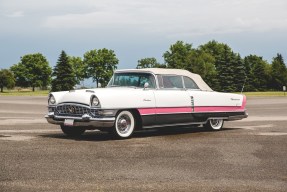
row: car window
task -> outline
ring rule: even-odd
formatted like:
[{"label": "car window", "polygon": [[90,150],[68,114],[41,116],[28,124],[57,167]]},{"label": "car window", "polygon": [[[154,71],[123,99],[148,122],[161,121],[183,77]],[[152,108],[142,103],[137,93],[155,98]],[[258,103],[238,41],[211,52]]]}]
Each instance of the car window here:
[{"label": "car window", "polygon": [[108,87],[128,87],[126,86],[138,87],[143,88],[145,83],[149,83],[149,88],[155,88],[155,80],[153,75],[144,73],[115,73],[112,79],[108,85]]},{"label": "car window", "polygon": [[199,88],[193,80],[188,77],[183,76],[185,77],[183,77],[184,80],[185,88],[190,89],[199,89]]},{"label": "car window", "polygon": [[164,88],[163,83],[162,76],[161,75],[157,75],[158,84],[159,88]]},{"label": "car window", "polygon": [[165,75],[167,76],[163,75],[162,77],[163,87],[166,88],[183,88],[183,85],[181,76],[179,76]]}]

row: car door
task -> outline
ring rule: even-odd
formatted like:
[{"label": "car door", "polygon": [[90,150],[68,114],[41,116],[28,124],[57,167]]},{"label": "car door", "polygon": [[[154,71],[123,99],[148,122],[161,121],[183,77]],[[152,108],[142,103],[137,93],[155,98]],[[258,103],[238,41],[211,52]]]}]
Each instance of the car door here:
[{"label": "car door", "polygon": [[175,75],[157,75],[158,84],[160,88],[154,91],[155,98],[156,104],[155,102],[156,108],[156,123],[159,125],[180,124],[190,122],[192,121],[191,111],[192,112],[191,102],[191,98],[185,89],[183,85],[183,80],[181,76]]}]

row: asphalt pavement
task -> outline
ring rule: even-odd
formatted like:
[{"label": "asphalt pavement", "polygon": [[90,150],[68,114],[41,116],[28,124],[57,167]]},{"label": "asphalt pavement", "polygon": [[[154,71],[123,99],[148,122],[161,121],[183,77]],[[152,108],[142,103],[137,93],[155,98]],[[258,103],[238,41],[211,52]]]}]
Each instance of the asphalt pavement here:
[{"label": "asphalt pavement", "polygon": [[124,140],[115,140],[106,133],[95,131],[89,131],[79,138],[70,138],[64,135],[56,125],[48,124],[44,118],[46,113],[47,97],[30,97],[0,96],[0,192],[21,191],[104,191],[275,191],[287,191],[287,97],[247,97],[247,104],[249,118],[240,121],[226,122],[223,131],[209,132],[199,127],[180,127],[166,128],[136,132],[133,138]]}]

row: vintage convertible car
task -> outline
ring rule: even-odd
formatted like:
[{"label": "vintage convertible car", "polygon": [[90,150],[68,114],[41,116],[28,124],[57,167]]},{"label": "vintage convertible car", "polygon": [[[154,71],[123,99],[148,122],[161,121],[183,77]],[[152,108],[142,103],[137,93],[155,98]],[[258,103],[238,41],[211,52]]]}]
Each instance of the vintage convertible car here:
[{"label": "vintage convertible car", "polygon": [[97,129],[110,132],[120,138],[127,138],[131,136],[136,129],[144,129],[171,126],[202,125],[208,129],[213,130],[219,130],[223,127],[224,121],[239,120],[247,117],[246,104],[246,96],[238,94],[214,92],[203,80],[199,75],[191,73],[185,70],[175,69],[167,69],[150,68],[144,69],[116,70],[106,88],[87,89],[58,92],[50,92],[48,102],[48,113],[45,117],[49,123],[60,125],[62,130],[65,134],[74,136],[79,135],[90,129]]}]

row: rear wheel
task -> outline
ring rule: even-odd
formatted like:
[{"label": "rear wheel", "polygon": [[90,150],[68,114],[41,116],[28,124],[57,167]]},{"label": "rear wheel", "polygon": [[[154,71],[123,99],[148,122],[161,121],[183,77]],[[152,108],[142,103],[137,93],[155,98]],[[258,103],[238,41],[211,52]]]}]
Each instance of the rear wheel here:
[{"label": "rear wheel", "polygon": [[69,136],[78,136],[82,135],[85,131],[86,129],[82,127],[74,127],[61,125],[61,129],[63,132],[65,134]]},{"label": "rear wheel", "polygon": [[210,119],[204,126],[206,129],[211,130],[217,131],[222,129],[224,122],[224,120],[222,119]]},{"label": "rear wheel", "polygon": [[136,122],[135,121],[134,115],[129,111],[122,111],[117,115],[113,131],[114,135],[119,138],[129,138],[133,134],[135,127]]}]

